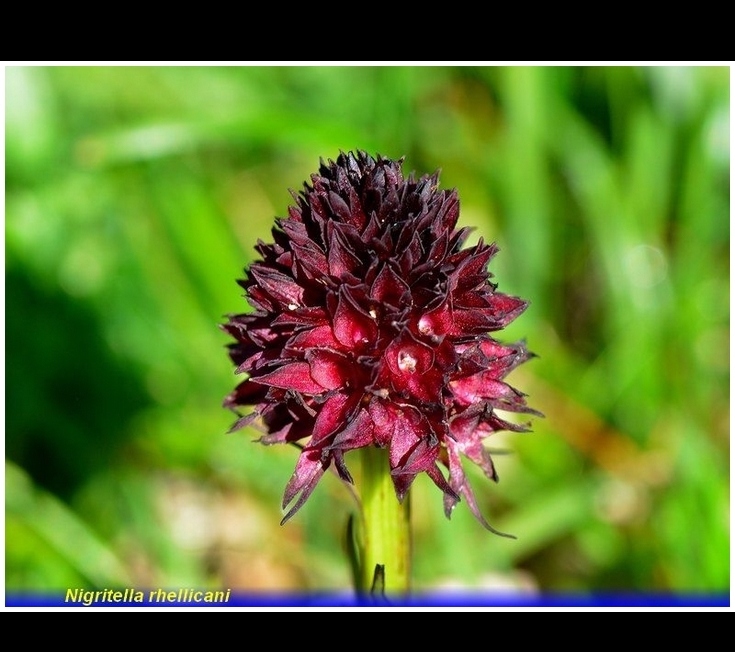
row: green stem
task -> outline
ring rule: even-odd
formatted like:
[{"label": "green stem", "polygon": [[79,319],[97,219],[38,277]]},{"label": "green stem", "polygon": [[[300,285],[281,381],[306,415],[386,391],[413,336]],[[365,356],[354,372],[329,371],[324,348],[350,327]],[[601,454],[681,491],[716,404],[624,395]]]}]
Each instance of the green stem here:
[{"label": "green stem", "polygon": [[359,587],[362,591],[371,592],[376,574],[376,567],[382,566],[384,581],[383,591],[386,595],[407,593],[410,589],[411,556],[410,517],[409,494],[400,504],[396,496],[391,476],[387,450],[370,446],[360,449],[362,457],[362,479],[360,491],[363,521],[363,532],[360,565],[361,582]]}]

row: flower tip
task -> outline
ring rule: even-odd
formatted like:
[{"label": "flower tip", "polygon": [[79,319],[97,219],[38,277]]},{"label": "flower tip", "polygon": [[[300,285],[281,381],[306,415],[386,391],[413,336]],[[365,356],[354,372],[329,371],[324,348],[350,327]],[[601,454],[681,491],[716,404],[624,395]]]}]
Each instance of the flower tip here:
[{"label": "flower tip", "polygon": [[284,526],[291,518],[294,515],[295,511],[291,510],[282,518],[280,522],[280,526]]},{"label": "flower tip", "polygon": [[485,525],[486,529],[499,536],[513,540],[518,540],[517,536],[512,534],[501,532],[495,529],[488,525]]}]

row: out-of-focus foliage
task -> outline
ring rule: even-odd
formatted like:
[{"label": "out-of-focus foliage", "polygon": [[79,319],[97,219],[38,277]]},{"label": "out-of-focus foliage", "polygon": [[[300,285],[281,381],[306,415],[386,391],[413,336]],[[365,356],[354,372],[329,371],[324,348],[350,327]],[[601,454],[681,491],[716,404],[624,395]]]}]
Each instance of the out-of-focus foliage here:
[{"label": "out-of-focus foliage", "polygon": [[6,589],[37,591],[118,586],[189,586],[298,591],[349,587],[350,575],[341,541],[354,498],[336,478],[327,477],[295,520],[281,527],[280,497],[297,458],[296,449],[255,445],[256,430],[225,434],[234,417],[219,406],[236,381],[218,325],[226,314],[249,309],[235,281],[252,258],[258,237],[268,241],[274,216],[285,216],[291,196],[324,159],[358,148],[392,157],[406,156],[405,169],[425,173],[441,168],[441,186],[459,188],[462,223],[502,248],[491,264],[501,291],[530,299],[531,307],[502,336],[507,340],[524,338],[539,357],[514,373],[512,381],[547,418],[534,420],[533,434],[499,434],[490,445],[509,454],[496,457],[501,483],[471,475],[482,509],[494,526],[518,536],[514,542],[481,529],[462,503],[446,521],[437,489],[419,477],[413,489],[415,588],[446,586],[582,592],[721,592],[729,588],[729,68],[721,67],[6,67],[6,222],[5,226],[6,394]]}]

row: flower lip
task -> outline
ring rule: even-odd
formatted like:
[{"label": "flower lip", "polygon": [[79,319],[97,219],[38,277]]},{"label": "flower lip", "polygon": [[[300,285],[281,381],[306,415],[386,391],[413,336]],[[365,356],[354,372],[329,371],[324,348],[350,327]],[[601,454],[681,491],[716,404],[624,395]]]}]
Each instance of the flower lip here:
[{"label": "flower lip", "polygon": [[406,376],[410,374],[423,374],[433,367],[435,355],[431,348],[417,340],[407,329],[387,347],[384,358],[388,367],[394,376]]},{"label": "flower lip", "polygon": [[463,249],[469,228],[457,228],[459,201],[456,190],[440,190],[438,173],[418,177],[402,173],[403,159],[390,159],[361,152],[340,153],[336,160],[323,162],[295,198],[287,217],[276,219],[272,243],[257,243],[259,256],[239,282],[255,312],[231,316],[223,328],[233,340],[227,347],[237,372],[248,375],[225,400],[225,406],[239,414],[233,430],[260,422],[265,431],[261,443],[301,443],[302,453],[284,493],[285,522],[302,507],[329,467],[347,482],[352,482],[344,453],[367,446],[387,447],[396,496],[402,500],[417,475],[425,472],[443,493],[447,515],[463,497],[479,522],[491,529],[480,512],[462,467],[463,457],[481,466],[488,477],[498,479],[482,440],[498,430],[527,430],[529,426],[506,423],[495,410],[539,414],[526,405],[525,396],[506,383],[507,374],[532,356],[522,342],[507,346],[490,337],[526,310],[527,301],[498,292],[487,266],[499,249],[482,241]]}]

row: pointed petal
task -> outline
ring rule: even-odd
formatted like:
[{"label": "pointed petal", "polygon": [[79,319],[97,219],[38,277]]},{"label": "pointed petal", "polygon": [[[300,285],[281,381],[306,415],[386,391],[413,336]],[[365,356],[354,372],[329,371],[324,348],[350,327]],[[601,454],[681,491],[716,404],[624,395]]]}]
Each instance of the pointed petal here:
[{"label": "pointed petal", "polygon": [[347,357],[333,350],[312,348],[306,354],[306,358],[309,364],[310,368],[311,377],[322,386],[325,390],[334,390],[343,387],[350,374],[350,362]]},{"label": "pointed petal", "polygon": [[294,279],[287,276],[273,269],[261,265],[255,264],[250,267],[250,272],[257,281],[260,287],[264,290],[281,305],[286,306],[293,305],[300,306],[303,301],[303,288],[296,283]]},{"label": "pointed petal", "polygon": [[312,327],[327,324],[328,320],[326,311],[320,307],[301,307],[279,314],[272,322],[272,326],[289,326],[302,327],[307,326]]},{"label": "pointed petal", "polygon": [[436,464],[441,449],[438,443],[433,445],[429,443],[428,439],[420,439],[394,466],[391,458],[391,475],[399,502],[403,500],[408,490],[418,474],[425,471],[432,480],[445,494],[457,498],[454,491],[439,470]]},{"label": "pointed petal", "polygon": [[350,398],[344,394],[334,394],[325,401],[316,417],[313,428],[312,436],[307,448],[311,449],[322,448],[327,440],[333,435],[343,428],[347,422],[347,415],[350,404]]},{"label": "pointed petal", "polygon": [[366,410],[362,407],[357,414],[340,433],[336,435],[330,447],[333,451],[335,449],[348,450],[360,448],[374,444],[373,422],[370,416]]},{"label": "pointed petal", "polygon": [[518,394],[514,391],[512,387],[501,381],[497,380],[491,372],[485,371],[466,377],[450,381],[449,387],[456,398],[463,403],[470,404],[485,399],[503,398],[509,401],[514,397],[518,397]]},{"label": "pointed petal", "polygon": [[423,335],[436,338],[441,337],[451,331],[453,324],[453,316],[450,298],[448,294],[441,303],[434,308],[423,313],[419,318],[417,324],[418,331]]},{"label": "pointed petal", "polygon": [[377,325],[371,316],[355,302],[343,285],[339,291],[338,302],[334,317],[334,335],[342,345],[351,349],[355,347],[361,348],[375,339],[377,335]]},{"label": "pointed petal", "polygon": [[403,303],[402,298],[410,296],[410,288],[396,273],[389,264],[384,264],[372,285],[370,292],[370,297],[379,303],[386,303],[399,308]]},{"label": "pointed petal", "polygon": [[242,417],[237,420],[228,430],[228,434],[234,432],[243,428],[247,426],[260,416],[260,412],[254,411],[249,414]]},{"label": "pointed petal", "polygon": [[288,521],[303,505],[315,488],[329,465],[329,460],[322,461],[320,451],[311,451],[303,450],[300,456],[295,470],[285,489],[282,505],[284,509],[299,495],[298,499],[281,521],[281,525]]},{"label": "pointed petal", "polygon": [[391,468],[395,468],[422,437],[429,437],[432,433],[431,427],[426,418],[416,407],[408,404],[397,404],[391,401],[382,399],[376,396],[371,399],[368,410],[373,423],[376,443],[381,446],[390,446],[390,452]]},{"label": "pointed petal", "polygon": [[352,274],[357,268],[361,266],[361,261],[353,249],[348,243],[343,235],[343,231],[339,229],[330,221],[327,225],[329,247],[327,255],[328,260],[329,272],[333,277],[340,278],[347,274]]},{"label": "pointed petal", "polygon": [[[473,491],[464,473],[461,462],[459,450],[455,443],[451,440],[447,440],[447,446],[450,475],[450,484],[453,490],[463,496],[467,502],[468,506],[475,517],[486,529],[498,535],[508,538],[515,539],[515,536],[501,532],[492,527],[485,519],[480,510]],[[445,494],[445,512],[448,518],[453,508],[457,501]]]},{"label": "pointed petal", "polygon": [[335,338],[331,325],[327,324],[296,333],[288,342],[288,348],[298,351],[316,347],[335,349],[342,346]]},{"label": "pointed petal", "polygon": [[245,380],[237,385],[234,391],[229,394],[223,402],[223,407],[232,409],[238,406],[254,405],[263,401],[268,390],[261,385],[255,384],[249,380]]},{"label": "pointed petal", "polygon": [[319,247],[316,243],[308,242],[303,245],[293,243],[291,244],[296,264],[302,271],[307,279],[318,279],[324,277],[329,273],[329,269],[326,255]]},{"label": "pointed petal", "polygon": [[325,389],[311,377],[310,366],[308,362],[292,362],[279,367],[272,372],[257,377],[251,378],[253,382],[312,395],[322,393]]}]

